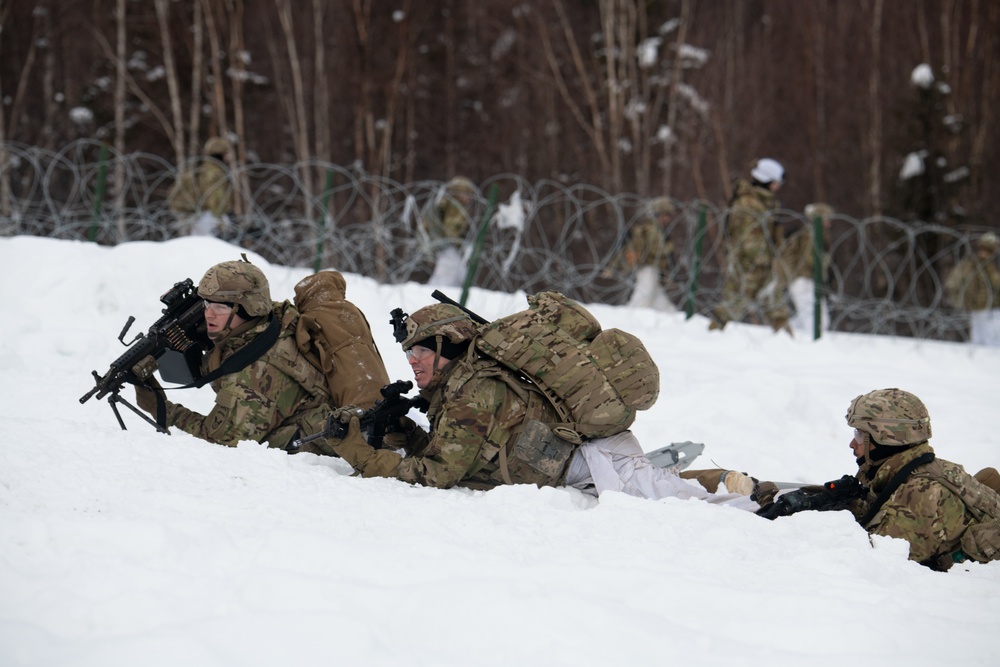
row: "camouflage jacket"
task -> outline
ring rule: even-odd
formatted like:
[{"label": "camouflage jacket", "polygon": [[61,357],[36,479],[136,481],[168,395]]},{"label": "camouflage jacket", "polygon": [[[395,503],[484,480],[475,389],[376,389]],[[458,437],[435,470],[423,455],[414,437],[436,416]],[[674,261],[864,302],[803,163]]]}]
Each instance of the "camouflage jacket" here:
[{"label": "camouflage jacket", "polygon": [[[870,533],[904,539],[910,543],[909,559],[932,566],[937,558],[958,551],[963,533],[973,520],[961,498],[940,483],[920,474],[927,466],[918,467],[896,490],[864,528]],[[900,469],[914,459],[933,450],[928,442],[905,450],[880,462],[862,464],[857,476],[860,482],[869,487],[868,496],[853,504],[850,509],[860,522],[881,492]],[[941,460],[942,465],[957,466]]]},{"label": "camouflage jacket", "polygon": [[747,259],[752,260],[761,255],[770,255],[781,242],[780,231],[772,214],[780,206],[774,191],[755,186],[745,180],[740,180],[737,184],[735,193],[726,222],[726,232],[731,245],[731,252],[741,264]]},{"label": "camouflage jacket", "polygon": [[[272,447],[285,448],[296,433],[307,434],[321,431],[331,409],[325,376],[298,351],[295,336],[298,312],[289,302],[276,303],[272,313],[281,323],[281,331],[275,344],[260,357],[238,372],[222,376],[210,384],[216,393],[215,405],[208,415],[203,416],[179,404],[168,403],[167,423],[195,436],[214,443],[233,446],[244,440],[265,442]],[[238,328],[213,348],[203,363],[202,372],[207,373],[217,369],[222,362],[266,330],[269,321],[257,318]]]},{"label": "camouflage jacket", "polygon": [[[789,282],[797,278],[806,278],[812,280],[814,277],[815,253],[813,240],[815,235],[810,227],[804,227],[786,238],[779,249],[779,255],[784,273],[783,277]],[[822,257],[824,277],[830,263],[830,254],[825,249]]]},{"label": "camouflage jacket", "polygon": [[945,283],[945,292],[953,307],[971,311],[1000,308],[1000,270],[994,261],[984,262],[973,256],[961,260],[950,272]]},{"label": "camouflage jacket", "polygon": [[449,195],[445,195],[438,204],[432,207],[424,218],[424,225],[428,233],[433,240],[443,240],[459,245],[464,241],[470,229],[469,214],[465,207],[453,199]]},{"label": "camouflage jacket", "polygon": [[405,448],[408,455],[397,465],[396,476],[403,481],[441,488],[460,486],[486,490],[505,483],[504,467],[511,483],[557,484],[561,480],[546,478],[511,453],[521,426],[529,417],[550,423],[559,421],[555,412],[538,391],[517,380],[512,373],[489,358],[481,358],[471,349],[469,356],[451,361],[421,394],[429,401],[428,416],[431,426],[428,434],[417,428]]},{"label": "camouflage jacket", "polygon": [[611,262],[612,269],[622,272],[629,272],[644,266],[656,266],[664,277],[671,269],[674,244],[667,239],[663,229],[654,220],[644,219],[632,228],[622,249]]},{"label": "camouflage jacket", "polygon": [[171,189],[168,195],[168,206],[176,213],[189,214],[202,211],[208,211],[218,217],[231,210],[233,206],[233,190],[227,169],[224,164],[214,159],[206,158],[203,162],[192,169],[184,172]]}]

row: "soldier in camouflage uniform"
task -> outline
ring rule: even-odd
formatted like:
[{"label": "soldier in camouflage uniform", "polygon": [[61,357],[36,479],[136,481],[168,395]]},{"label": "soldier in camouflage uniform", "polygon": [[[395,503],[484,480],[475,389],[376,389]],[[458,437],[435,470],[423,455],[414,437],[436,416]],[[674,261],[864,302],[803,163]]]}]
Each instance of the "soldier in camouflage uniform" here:
[{"label": "soldier in camouflage uniform", "polygon": [[[401,419],[401,432],[385,439],[387,445],[404,450],[405,455],[389,449],[373,449],[362,437],[356,411],[348,407],[339,412],[350,427],[344,440],[326,439],[324,446],[351,464],[364,477],[389,477],[438,488],[465,487],[484,490],[505,484],[568,485],[596,495],[607,489],[647,498],[697,498],[753,511],[759,506],[748,497],[753,488],[749,477],[733,471],[713,471],[714,483],[734,492],[723,494],[708,493],[699,483],[682,480],[674,471],[656,467],[646,457],[630,430],[608,438],[593,439],[578,446],[559,438],[547,426],[537,431],[538,422],[557,425],[560,417],[538,389],[488,357],[478,354],[471,344],[480,329],[460,308],[445,303],[422,308],[404,319],[405,331],[397,333],[426,406],[430,429],[427,433],[408,418]],[[735,491],[738,482],[743,482],[741,491]]]},{"label": "soldier in camouflage uniform", "polygon": [[619,273],[635,274],[635,283],[629,303],[631,307],[646,307],[671,313],[678,310],[667,292],[675,287],[669,278],[673,265],[674,244],[668,237],[676,212],[674,204],[666,197],[658,197],[649,202],[641,220],[633,226],[622,249],[611,262],[611,268]]},{"label": "soldier in camouflage uniform", "polygon": [[[198,295],[205,299],[205,317],[207,332],[213,344],[202,364],[202,376],[216,370],[228,359],[260,337],[277,330],[277,340],[258,357],[242,369],[215,379],[211,385],[216,394],[215,405],[207,415],[201,415],[180,404],[166,401],[166,423],[210,442],[233,447],[245,440],[267,443],[271,447],[285,449],[296,436],[321,431],[332,408],[325,376],[298,351],[295,336],[298,312],[290,302],[271,302],[267,278],[257,267],[246,261],[228,261],[214,266],[207,271],[198,286]],[[155,388],[136,385],[137,405],[154,416],[157,412]]]},{"label": "soldier in camouflage uniform", "polygon": [[[933,569],[944,570],[972,555],[961,550],[975,551],[978,559],[995,559],[969,547],[967,529],[980,521],[964,499],[974,494],[995,509],[1000,507],[1000,498],[995,490],[978,481],[996,473],[992,468],[982,471],[974,478],[958,465],[936,458],[928,441],[932,434],[928,410],[916,395],[897,389],[882,389],[859,396],[852,401],[846,415],[847,424],[856,429],[850,445],[859,464],[857,479],[867,490],[867,495],[851,505],[850,510],[869,533],[905,539],[910,543],[909,558]],[[878,504],[884,494],[889,494],[882,504]]]},{"label": "soldier in camouflage uniform", "polygon": [[232,145],[226,138],[212,137],[206,141],[204,148],[205,160],[192,170],[184,171],[168,193],[168,206],[177,216],[177,235],[218,235],[226,231],[230,223],[227,214],[233,207],[233,188],[227,165],[232,152]]},{"label": "soldier in camouflage uniform", "polygon": [[988,231],[975,241],[973,255],[958,262],[948,275],[945,284],[945,292],[953,307],[968,311],[970,315],[970,343],[1000,347],[1000,268],[997,264],[997,257],[1000,250],[1000,242],[994,233]]},{"label": "soldier in camouflage uniform", "polygon": [[784,170],[781,164],[769,157],[757,161],[751,172],[751,181],[738,180],[726,223],[727,271],[720,304],[713,311],[711,329],[721,329],[730,321],[748,320],[753,322],[770,324],[775,331],[784,330],[791,332],[788,322],[790,313],[784,291],[780,289],[766,289],[775,277],[776,249],[781,243],[781,232],[772,214],[780,207],[776,194],[783,182]]},{"label": "soldier in camouflage uniform", "polygon": [[470,217],[474,199],[478,192],[475,185],[466,177],[454,177],[446,184],[440,198],[428,211],[423,220],[423,226],[436,250],[434,271],[427,283],[442,286],[463,286],[467,267],[469,248],[466,243],[470,227]]}]

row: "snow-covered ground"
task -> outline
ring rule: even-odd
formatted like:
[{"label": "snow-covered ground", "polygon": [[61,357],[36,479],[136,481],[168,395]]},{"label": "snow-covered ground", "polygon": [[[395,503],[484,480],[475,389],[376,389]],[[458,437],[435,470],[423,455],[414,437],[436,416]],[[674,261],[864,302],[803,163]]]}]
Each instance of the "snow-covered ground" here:
[{"label": "snow-covered ground", "polygon": [[[200,277],[215,262],[238,258],[240,249],[206,237],[104,248],[88,243],[17,237],[0,239],[0,377],[0,664],[77,666],[326,665],[771,665],[995,665],[1000,611],[1000,562],[957,566],[949,574],[935,573],[908,561],[905,542],[869,538],[846,512],[801,514],[771,523],[746,512],[692,500],[648,501],[612,493],[597,500],[572,490],[511,487],[482,492],[414,487],[394,480],[354,478],[343,460],[307,455],[290,456],[249,442],[228,450],[176,432],[162,436],[128,413],[122,432],[105,402],[78,400],[124,348],[115,340],[129,314],[137,316],[132,335],[160,316],[159,296],[179,279]],[[875,388],[901,387],[919,395],[930,408],[938,454],[972,470],[1000,463],[996,418],[1000,397],[1000,350],[957,344],[832,333],[817,343],[739,324],[708,333],[705,319],[595,305],[591,309],[604,325],[628,329],[645,340],[663,373],[660,399],[634,426],[646,451],[683,439],[708,443],[695,467],[722,466],[781,481],[824,481],[854,470],[844,414],[852,397]],[[425,285],[380,286],[368,279],[349,276],[348,296],[366,312],[393,379],[410,379],[404,356],[393,343],[387,312],[397,305],[410,312],[432,301]],[[489,318],[523,309],[523,296],[472,291],[469,306]],[[288,298],[305,270],[273,266],[253,256],[271,280],[273,298]],[[213,399],[208,389],[185,391],[181,403],[206,411]]]}]

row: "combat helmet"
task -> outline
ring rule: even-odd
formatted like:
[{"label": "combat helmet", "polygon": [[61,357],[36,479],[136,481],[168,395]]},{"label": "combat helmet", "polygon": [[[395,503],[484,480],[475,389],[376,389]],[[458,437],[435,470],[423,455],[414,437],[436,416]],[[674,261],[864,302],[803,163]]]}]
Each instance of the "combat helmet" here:
[{"label": "combat helmet", "polygon": [[233,304],[241,307],[246,314],[252,317],[264,316],[272,310],[268,281],[260,269],[245,259],[223,262],[210,268],[199,283],[198,294],[202,298],[213,302]]},{"label": "combat helmet", "polygon": [[986,232],[975,241],[975,248],[978,250],[982,250],[992,254],[997,252],[1000,247],[1000,241],[995,233],[991,232]]},{"label": "combat helmet", "polygon": [[477,188],[470,179],[461,176],[457,176],[448,181],[445,187],[446,192],[450,195],[454,196],[459,195],[467,195],[469,196],[477,194]]},{"label": "combat helmet", "polygon": [[667,197],[661,196],[653,199],[649,202],[647,207],[650,217],[654,218],[659,215],[664,214],[670,215],[674,213],[676,208],[672,201]]},{"label": "combat helmet", "polygon": [[435,304],[419,309],[411,315],[403,315],[400,320],[393,319],[396,327],[395,337],[404,350],[408,350],[418,343],[431,339],[436,339],[440,336],[441,340],[456,345],[473,339],[478,333],[478,328],[469,315],[460,308],[450,304]]},{"label": "combat helmet", "polygon": [[215,136],[208,139],[205,144],[203,149],[204,155],[224,155],[233,147],[230,141],[223,137]]},{"label": "combat helmet", "polygon": [[825,220],[834,215],[834,209],[828,204],[820,202],[806,204],[804,211],[806,217],[810,222],[818,217]]},{"label": "combat helmet", "polygon": [[868,433],[874,441],[880,445],[895,447],[906,447],[927,441],[932,435],[929,414],[926,407],[918,397],[911,393],[895,388],[890,388],[873,391],[857,397],[852,401],[845,417],[849,426]]}]

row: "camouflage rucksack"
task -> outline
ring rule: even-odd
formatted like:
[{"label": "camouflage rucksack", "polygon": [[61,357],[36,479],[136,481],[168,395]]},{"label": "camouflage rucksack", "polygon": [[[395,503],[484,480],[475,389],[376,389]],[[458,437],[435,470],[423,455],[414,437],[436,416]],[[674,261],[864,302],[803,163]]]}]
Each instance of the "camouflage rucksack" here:
[{"label": "camouflage rucksack", "polygon": [[974,520],[961,536],[961,552],[969,559],[982,563],[1000,559],[1000,495],[965,471],[961,466],[939,459],[935,460],[913,474],[917,477],[926,477],[939,483],[957,496],[965,505]]},{"label": "camouflage rucksack", "polygon": [[605,437],[625,431],[634,422],[637,410],[646,410],[655,403],[659,390],[659,374],[657,366],[640,340],[633,335],[618,329],[603,330],[593,315],[579,304],[556,292],[543,292],[528,298],[529,309],[494,321],[483,327],[474,344],[477,350],[525,377],[542,392],[555,409],[561,420],[559,431],[562,437],[573,436],[572,431],[582,437]]}]

